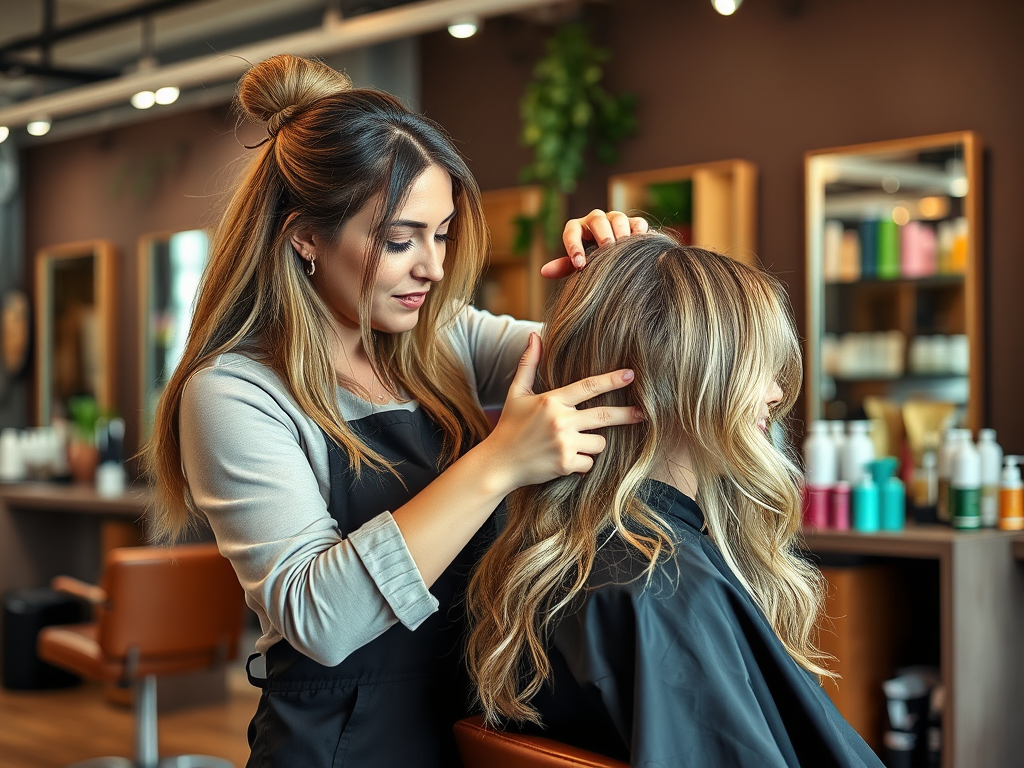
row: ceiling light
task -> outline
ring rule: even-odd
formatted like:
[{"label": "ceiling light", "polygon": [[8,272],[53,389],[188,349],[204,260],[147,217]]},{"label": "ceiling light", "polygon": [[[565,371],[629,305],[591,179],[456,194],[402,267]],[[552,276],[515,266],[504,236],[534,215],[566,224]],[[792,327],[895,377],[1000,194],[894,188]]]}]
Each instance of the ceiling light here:
[{"label": "ceiling light", "polygon": [[180,92],[178,88],[173,86],[166,86],[158,89],[155,93],[155,100],[157,104],[164,105],[168,105],[174,103],[178,98]]},{"label": "ceiling light", "polygon": [[0,126],[0,143],[2,143],[8,138],[10,131],[6,126]]},{"label": "ceiling light", "polygon": [[468,38],[476,34],[480,26],[480,22],[478,18],[474,16],[467,16],[455,19],[449,24],[447,29],[451,36],[460,39]]},{"label": "ceiling light", "polygon": [[146,90],[135,93],[130,99],[131,105],[140,110],[147,109],[153,106],[156,101],[155,93],[151,91]]},{"label": "ceiling light", "polygon": [[38,118],[28,123],[26,129],[29,134],[35,136],[42,136],[49,132],[51,125],[51,121],[47,118]]},{"label": "ceiling light", "polygon": [[733,14],[741,4],[743,0],[711,0],[713,6],[718,13],[728,16]]}]

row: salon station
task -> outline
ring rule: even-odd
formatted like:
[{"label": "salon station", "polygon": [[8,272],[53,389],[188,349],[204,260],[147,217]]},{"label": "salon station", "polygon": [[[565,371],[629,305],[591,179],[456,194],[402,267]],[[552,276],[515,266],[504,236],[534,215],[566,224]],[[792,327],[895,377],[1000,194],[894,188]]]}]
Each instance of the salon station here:
[{"label": "salon station", "polygon": [[[247,66],[280,52],[320,58],[362,87],[381,88],[444,127],[479,184],[493,248],[473,304],[494,313],[541,321],[554,281],[541,277],[540,266],[563,255],[561,225],[594,209],[621,211],[773,274],[786,288],[803,346],[803,385],[787,430],[774,429],[771,439],[800,458],[805,477],[802,549],[829,585],[818,642],[840,677],[822,683],[841,714],[890,768],[1010,768],[1024,764],[1024,497],[1017,460],[1024,455],[1020,310],[1024,284],[1024,99],[1024,5],[994,0],[416,0],[0,0],[0,656],[0,767],[59,768],[102,755],[133,757],[122,764],[156,768],[155,756],[207,754],[207,761],[179,765],[244,766],[250,754],[245,734],[260,697],[242,667],[260,631],[232,571],[204,530],[194,534],[203,562],[170,564],[155,555],[145,513],[154,496],[139,462],[164,387],[181,356],[225,192],[267,132],[240,120],[230,103]],[[465,765],[622,765],[614,762],[475,762],[464,752]],[[70,640],[55,629],[84,623],[92,628]],[[187,566],[196,569],[189,585],[172,578]]]}]

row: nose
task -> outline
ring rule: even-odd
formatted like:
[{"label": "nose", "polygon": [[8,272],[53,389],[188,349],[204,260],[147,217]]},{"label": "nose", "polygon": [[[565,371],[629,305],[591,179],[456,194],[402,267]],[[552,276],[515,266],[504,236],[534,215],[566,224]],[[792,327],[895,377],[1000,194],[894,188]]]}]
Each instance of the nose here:
[{"label": "nose", "polygon": [[766,404],[772,405],[781,401],[784,393],[778,383],[779,382],[773,382],[766,395]]},{"label": "nose", "polygon": [[438,283],[444,276],[443,266],[446,253],[446,244],[435,240],[431,238],[426,248],[422,249],[421,255],[413,269],[412,273],[415,278]]}]

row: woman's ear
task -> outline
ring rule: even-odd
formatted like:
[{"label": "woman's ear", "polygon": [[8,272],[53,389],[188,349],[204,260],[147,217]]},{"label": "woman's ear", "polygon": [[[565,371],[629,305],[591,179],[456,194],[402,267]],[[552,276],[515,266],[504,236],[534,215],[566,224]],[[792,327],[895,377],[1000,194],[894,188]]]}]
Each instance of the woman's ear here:
[{"label": "woman's ear", "polygon": [[[311,231],[304,228],[300,228],[291,234],[289,239],[293,248],[300,257],[307,261],[315,260],[317,253],[313,235]],[[298,216],[299,212],[292,212],[286,219],[281,229],[286,230]]]}]

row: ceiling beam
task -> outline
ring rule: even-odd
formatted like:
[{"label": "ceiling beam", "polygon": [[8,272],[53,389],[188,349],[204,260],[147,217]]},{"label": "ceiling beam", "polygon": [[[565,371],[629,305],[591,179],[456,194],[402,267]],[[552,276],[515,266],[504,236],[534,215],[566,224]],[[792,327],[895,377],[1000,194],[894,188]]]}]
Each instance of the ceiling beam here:
[{"label": "ceiling beam", "polygon": [[564,0],[422,0],[401,6],[338,21],[327,15],[323,27],[251,44],[220,53],[124,75],[118,78],[65,90],[0,108],[0,127],[17,128],[41,117],[52,119],[94,111],[126,103],[136,92],[174,85],[182,90],[235,80],[252,65],[279,53],[319,57],[422,34],[444,28],[459,16],[475,15],[481,18],[506,14],[543,6],[557,5]]}]

